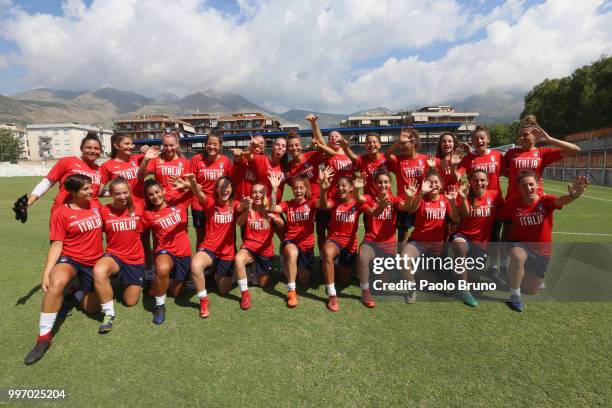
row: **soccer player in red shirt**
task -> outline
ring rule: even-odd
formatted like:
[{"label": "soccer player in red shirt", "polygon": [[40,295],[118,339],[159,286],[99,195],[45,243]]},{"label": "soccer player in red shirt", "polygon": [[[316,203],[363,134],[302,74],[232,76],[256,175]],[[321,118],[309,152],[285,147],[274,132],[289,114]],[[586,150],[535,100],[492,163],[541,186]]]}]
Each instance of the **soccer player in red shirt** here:
[{"label": "soccer player in red shirt", "polygon": [[377,197],[378,193],[375,179],[378,173],[387,173],[391,170],[389,164],[383,153],[380,152],[381,146],[379,135],[375,133],[367,133],[365,141],[365,146],[366,154],[360,155],[356,155],[350,148],[349,142],[343,138],[340,140],[340,144],[349,158],[353,163],[356,169],[360,172],[365,184],[364,189],[364,193],[372,197]]},{"label": "soccer player in red shirt", "polygon": [[156,269],[152,289],[155,296],[156,305],[153,320],[153,324],[162,324],[165,320],[165,307],[166,293],[170,288],[170,292],[175,298],[181,294],[190,270],[191,258],[191,246],[188,234],[188,215],[187,211],[193,195],[204,201],[204,195],[193,174],[185,174],[189,181],[188,183],[177,177],[169,177],[167,182],[172,182],[177,190],[183,190],[187,187],[191,189],[190,194],[182,193],[173,203],[168,203],[165,198],[168,194],[158,180],[146,180],[145,185],[146,208],[142,215],[143,228],[152,230],[155,240],[154,252]]},{"label": "soccer player in red shirt", "polygon": [[[296,289],[296,279],[303,286],[308,284],[314,257],[314,225],[315,209],[317,198],[312,197],[309,180],[305,175],[299,175],[292,179],[293,200],[284,201],[277,205],[270,203],[270,211],[285,214],[286,218],[286,233],[281,247],[285,257],[285,266],[284,270],[287,280],[287,306],[291,308],[297,306],[298,300]],[[274,192],[280,182],[278,176],[270,175],[270,181]]]},{"label": "soccer player in red shirt", "polygon": [[237,197],[250,196],[252,186],[257,180],[254,166],[252,162],[249,162],[248,157],[251,154],[264,154],[265,139],[260,135],[252,137],[258,142],[249,144],[248,152],[238,148],[232,149],[233,156],[232,173],[232,181],[234,188],[234,195]]},{"label": "soccer player in red shirt", "polygon": [[[232,164],[229,158],[221,153],[223,140],[221,136],[214,134],[210,134],[207,138],[204,152],[196,155],[191,159],[190,166],[190,173],[194,174],[196,178],[196,182],[201,185],[202,190],[204,194],[212,197],[214,192],[214,187],[218,179],[225,176],[231,176],[232,172]],[[191,204],[191,209],[194,229],[196,229],[196,238],[197,246],[204,238],[206,224],[204,214],[204,210],[198,199],[195,196]]]},{"label": "soccer player in red shirt", "polygon": [[436,165],[435,166],[442,178],[443,192],[444,193],[450,189],[458,189],[461,184],[461,178],[464,172],[459,165],[461,158],[459,155],[459,144],[456,137],[453,133],[447,132],[441,134],[438,140],[436,150],[435,160],[429,159],[428,166]]},{"label": "soccer player in red shirt", "polygon": [[[488,244],[492,239],[492,229],[498,213],[503,205],[503,201],[500,190],[488,189],[488,173],[483,169],[475,169],[469,175],[469,186],[463,186],[458,190],[459,196],[459,210],[461,217],[461,221],[449,239],[456,257],[463,258],[469,256],[474,259],[479,258],[486,259]],[[460,293],[462,301],[469,306],[476,307],[478,303],[469,290],[465,290]],[[467,269],[461,274],[460,280],[468,281],[468,273]]]},{"label": "soccer player in red shirt", "polygon": [[62,206],[70,194],[64,187],[64,182],[70,175],[77,174],[82,174],[89,177],[92,181],[91,187],[92,191],[92,199],[91,203],[92,207],[99,207],[98,194],[101,183],[101,179],[98,165],[95,161],[100,157],[102,150],[102,145],[98,136],[94,133],[88,133],[82,140],[80,145],[81,157],[72,156],[60,159],[53,167],[48,174],[33,190],[28,198],[28,208],[32,205],[56,183],[60,183],[59,191],[54,200],[51,212],[58,207]]},{"label": "soccer player in red shirt", "polygon": [[[374,179],[376,192],[374,196],[367,194],[363,197],[365,202],[365,219],[366,231],[365,236],[359,247],[359,255],[357,265],[362,293],[361,303],[370,308],[376,307],[376,302],[372,299],[369,285],[369,278],[370,264],[375,257],[383,257],[396,254],[397,250],[396,230],[398,210],[407,210],[406,203],[399,198],[393,195],[391,188],[391,181],[388,173],[384,171],[379,171]],[[355,180],[355,187],[358,187],[358,180]]]},{"label": "soccer player in red shirt", "polygon": [[510,291],[510,305],[515,311],[522,312],[524,308],[521,293],[521,289],[528,294],[536,294],[545,276],[551,253],[551,249],[553,222],[553,212],[572,202],[581,196],[588,184],[587,178],[582,176],[577,177],[574,183],[568,186],[568,194],[560,197],[552,195],[540,194],[539,174],[528,170],[518,175],[516,181],[520,197],[511,201],[507,201],[501,211],[500,218],[510,220],[509,242],[511,242],[509,251],[510,261],[508,272]]},{"label": "soccer player in red shirt", "polygon": [[102,221],[97,208],[92,206],[93,192],[91,177],[80,174],[71,174],[63,180],[63,191],[68,192],[65,203],[56,207],[51,216],[50,235],[50,243],[41,282],[41,287],[44,293],[40,315],[39,332],[36,345],[27,355],[24,362],[28,365],[38,362],[50,346],[54,324],[61,307],[64,289],[78,275],[82,309],[89,314],[97,313],[100,306],[94,291],[92,268],[102,255]]},{"label": "soccer player in red shirt", "polygon": [[[274,233],[273,224],[279,229],[283,227],[284,223],[278,215],[268,212],[268,205],[265,186],[258,182],[253,185],[250,197],[243,197],[236,221],[239,226],[244,227],[243,241],[241,248],[236,255],[234,263],[234,272],[242,294],[242,298],[240,306],[243,310],[249,309],[251,304],[246,271],[246,265],[255,264],[255,277],[260,287],[267,287],[273,267],[274,253],[273,237]],[[280,177],[277,173],[273,173],[269,176],[276,184],[280,184]],[[273,187],[272,191],[277,190]]]},{"label": "soccer player in red shirt", "polygon": [[[417,151],[420,146],[420,134],[414,129],[408,128],[402,130],[399,136],[395,142],[386,149],[385,156],[389,162],[391,171],[396,174],[397,191],[398,197],[405,201],[408,199],[404,190],[414,182],[420,186],[429,167],[428,162],[428,157],[423,154],[419,154]],[[414,216],[401,210],[398,214],[398,241],[403,244],[406,237],[406,233],[412,226],[414,222]],[[396,150],[399,150],[401,154],[395,155]],[[438,162],[434,160],[434,165]]]},{"label": "soccer player in red shirt", "polygon": [[[233,189],[230,177],[224,176],[216,181],[214,192],[212,196],[206,196],[203,205],[205,216],[207,233],[202,242],[198,244],[196,253],[193,258],[191,265],[191,276],[200,300],[200,317],[205,318],[209,317],[209,302],[205,285],[204,270],[214,264],[216,265],[215,277],[220,295],[227,295],[232,287],[233,263],[235,255],[236,227],[236,211],[239,203],[233,201]],[[239,282],[240,288],[247,290],[245,282]]]},{"label": "soccer player in red shirt", "polygon": [[133,201],[129,181],[122,176],[117,176],[109,183],[109,190],[114,202],[101,206],[100,211],[107,243],[104,256],[98,260],[93,270],[95,291],[98,296],[105,317],[99,328],[99,334],[110,333],[115,322],[114,296],[110,278],[119,274],[124,287],[123,294],[123,303],[129,307],[136,305],[140,296],[145,275],[144,256],[144,251],[140,238],[142,230],[142,216],[143,208],[140,204]]},{"label": "soccer player in red shirt", "polygon": [[266,140],[261,137],[254,137],[251,143],[252,146],[246,156],[248,160],[253,166],[256,176],[256,182],[264,185],[266,190],[266,196],[269,197],[272,190],[268,176],[273,173],[278,174],[281,178],[281,184],[277,191],[276,202],[281,202],[285,183],[285,173],[288,169],[287,142],[285,138],[280,137],[274,140],[272,148],[271,156],[269,157],[264,154],[256,154],[257,151],[262,151],[261,140]]},{"label": "soccer player in red shirt", "polygon": [[[445,195],[441,195],[442,187],[441,177],[436,170],[430,170],[425,177],[419,190],[416,180],[412,181],[404,190],[408,202],[406,207],[409,213],[415,213],[414,229],[411,234],[410,240],[403,250],[401,255],[406,255],[410,258],[417,258],[421,255],[437,257],[442,254],[443,246],[446,236],[446,225],[449,221],[455,224],[460,223],[460,216],[456,204],[457,191],[451,189]],[[414,303],[416,299],[416,292],[411,290],[406,298],[406,303]],[[410,280],[414,279],[413,275],[417,272],[409,268],[406,272],[410,274]]]},{"label": "soccer player in red shirt", "polygon": [[[351,268],[355,266],[357,247],[357,234],[360,214],[364,212],[364,205],[358,203],[353,196],[353,180],[347,177],[342,177],[338,180],[336,201],[329,200],[327,193],[330,188],[333,177],[333,170],[328,166],[320,175],[321,194],[316,204],[316,208],[330,209],[330,218],[329,233],[321,251],[321,256],[324,279],[327,289],[328,296],[327,307],[330,311],[337,312],[339,308],[335,286],[335,278],[337,274],[339,283],[346,285],[350,284]],[[338,257],[337,270],[335,270],[334,261]]]},{"label": "soccer player in red shirt", "polygon": [[292,158],[289,162],[289,169],[287,173],[287,183],[292,187],[293,180],[298,177],[306,177],[310,186],[310,193],[312,198],[318,199],[320,190],[318,182],[319,172],[319,166],[323,164],[327,158],[326,154],[319,150],[304,152],[301,144],[301,140],[299,136],[296,132],[289,132],[287,140],[287,150]]},{"label": "soccer player in red shirt", "polygon": [[[520,147],[511,149],[507,151],[504,158],[507,171],[508,181],[508,187],[505,201],[509,202],[521,196],[518,190],[517,177],[522,171],[531,170],[535,172],[538,178],[538,195],[544,194],[542,175],[546,167],[550,164],[560,160],[567,156],[577,154],[581,150],[577,145],[564,141],[553,138],[538,125],[533,115],[529,115],[523,119],[518,133],[517,142]],[[555,146],[554,148],[537,148],[536,143],[546,143]]]}]

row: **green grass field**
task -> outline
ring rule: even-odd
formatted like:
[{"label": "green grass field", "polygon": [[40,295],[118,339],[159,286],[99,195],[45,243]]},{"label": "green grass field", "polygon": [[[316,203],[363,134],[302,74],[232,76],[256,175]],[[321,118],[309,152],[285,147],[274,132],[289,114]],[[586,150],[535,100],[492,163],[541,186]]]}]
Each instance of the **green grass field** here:
[{"label": "green grass field", "polygon": [[[30,210],[30,219],[24,226],[14,220],[11,208],[16,196],[31,191],[38,178],[0,178],[0,244],[2,260],[0,311],[0,336],[2,347],[0,388],[63,388],[68,392],[70,406],[168,406],[173,404],[196,406],[323,406],[508,406],[611,406],[612,351],[612,302],[535,302],[526,297],[526,313],[514,313],[503,302],[483,302],[475,310],[456,302],[419,302],[413,306],[398,302],[382,302],[371,311],[358,302],[359,290],[355,285],[340,292],[340,313],[326,312],[324,287],[315,285],[300,296],[300,305],[292,311],[284,307],[285,283],[281,280],[271,290],[252,289],[253,306],[247,313],[239,309],[237,287],[227,299],[211,293],[211,317],[205,321],[198,317],[195,293],[167,302],[167,322],[159,327],[151,324],[151,298],[130,309],[117,304],[118,324],[108,336],[96,334],[102,316],[89,317],[77,310],[63,322],[46,357],[34,366],[25,366],[22,359],[34,344],[42,295],[39,284],[48,244],[48,216],[52,193]],[[590,186],[585,197],[555,214],[555,242],[612,242],[612,189]],[[546,187],[564,192],[564,183],[546,181]]]}]

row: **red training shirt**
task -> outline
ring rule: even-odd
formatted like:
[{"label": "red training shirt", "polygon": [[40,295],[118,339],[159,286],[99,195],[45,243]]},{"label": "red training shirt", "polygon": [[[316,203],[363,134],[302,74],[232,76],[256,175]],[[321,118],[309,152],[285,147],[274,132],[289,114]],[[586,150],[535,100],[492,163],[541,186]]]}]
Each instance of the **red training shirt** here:
[{"label": "red training shirt", "polygon": [[68,176],[75,174],[82,174],[92,179],[92,187],[93,193],[91,203],[92,208],[96,208],[100,206],[98,198],[101,183],[100,168],[96,163],[90,164],[75,156],[61,158],[52,168],[45,178],[54,183],[60,182],[59,191],[55,198],[51,211],[53,212],[56,208],[65,203],[70,194],[63,186],[64,182]]},{"label": "red training shirt", "polygon": [[[497,216],[503,205],[503,200],[500,192],[492,189],[487,189],[481,198],[475,197],[473,201],[469,203],[469,216],[463,217],[455,232],[459,233],[467,237],[473,243],[478,245],[484,249],[488,248],[488,244],[491,240],[493,224]],[[458,206],[462,206],[462,198],[458,197]]]},{"label": "red training shirt", "polygon": [[536,174],[538,178],[538,195],[544,195],[542,175],[545,169],[549,164],[562,159],[562,153],[561,149],[555,148],[534,148],[530,150],[525,150],[521,148],[514,148],[505,153],[505,162],[508,174],[508,187],[506,197],[506,201],[511,201],[516,198],[520,198],[520,192],[518,191],[517,180],[518,175],[523,171],[528,170],[533,170]]},{"label": "red training shirt", "polygon": [[[224,155],[217,156],[216,160],[212,161],[204,159],[202,154],[197,154],[191,159],[189,172],[194,174],[197,182],[202,187],[202,191],[208,196],[214,196],[214,191],[215,185],[218,179],[225,176],[231,177],[232,168],[232,164],[229,158]],[[196,197],[193,197],[191,205],[192,209],[197,210],[203,210],[202,205]]]},{"label": "red training shirt", "polygon": [[100,208],[100,212],[103,222],[104,230],[106,237],[106,252],[116,256],[123,262],[130,265],[140,265],[144,263],[144,252],[140,236],[143,229],[142,222],[142,208],[136,205],[132,213],[128,208],[121,210],[117,209],[110,204],[106,204]]},{"label": "red training shirt", "polygon": [[63,246],[61,255],[69,257],[75,261],[84,265],[93,266],[102,255],[102,220],[97,208],[83,209],[75,209],[66,204],[65,205],[57,206],[51,215],[50,232],[49,239],[52,241],[63,241]]},{"label": "red training shirt", "polygon": [[129,161],[125,162],[114,159],[110,159],[104,163],[100,168],[101,184],[105,185],[116,178],[120,176],[126,179],[129,185],[133,200],[143,205],[144,205],[144,180],[140,180],[137,176],[140,164],[145,156],[141,154],[136,154],[131,156]]},{"label": "red training shirt", "polygon": [[280,203],[281,210],[287,215],[285,240],[291,241],[300,249],[305,252],[309,252],[313,251],[314,245],[314,226],[315,206],[317,199],[314,198],[310,200],[306,200],[299,205],[295,200],[284,201]]},{"label": "red training shirt", "polygon": [[197,244],[197,250],[206,249],[214,253],[220,260],[233,260],[235,255],[235,251],[234,247],[236,238],[235,232],[236,209],[240,202],[229,202],[224,206],[219,206],[212,197],[207,196],[205,204],[203,206],[205,212],[206,224],[206,234],[202,242]]}]

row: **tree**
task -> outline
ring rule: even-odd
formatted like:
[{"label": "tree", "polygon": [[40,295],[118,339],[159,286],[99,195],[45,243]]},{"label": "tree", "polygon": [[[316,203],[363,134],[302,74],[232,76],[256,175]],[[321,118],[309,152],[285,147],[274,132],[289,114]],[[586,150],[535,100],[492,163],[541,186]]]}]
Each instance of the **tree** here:
[{"label": "tree", "polygon": [[14,137],[13,133],[7,129],[0,129],[0,162],[15,162],[19,159],[22,151],[21,141]]},{"label": "tree", "polygon": [[493,147],[506,145],[511,144],[516,142],[518,132],[519,124],[518,122],[515,122],[511,124],[496,124],[488,127],[490,138],[490,145]]}]

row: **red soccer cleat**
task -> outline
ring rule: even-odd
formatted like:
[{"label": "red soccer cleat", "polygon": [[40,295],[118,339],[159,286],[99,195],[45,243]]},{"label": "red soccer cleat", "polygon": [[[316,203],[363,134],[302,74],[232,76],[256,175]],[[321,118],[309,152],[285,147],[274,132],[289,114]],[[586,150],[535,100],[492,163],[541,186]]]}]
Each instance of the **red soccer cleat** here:
[{"label": "red soccer cleat", "polygon": [[240,304],[241,309],[246,310],[248,310],[251,306],[251,298],[250,293],[248,290],[241,292],[242,296]]},{"label": "red soccer cleat", "polygon": [[339,306],[337,296],[329,296],[328,298],[327,305],[327,309],[333,312],[338,312],[339,310]]},{"label": "red soccer cleat", "polygon": [[297,306],[298,302],[298,299],[297,294],[295,290],[292,290],[288,292],[287,297],[287,305],[289,308],[293,308]]},{"label": "red soccer cleat", "polygon": [[376,302],[374,300],[371,296],[371,294],[370,289],[364,289],[366,290],[362,290],[362,295],[361,300],[362,304],[368,308],[373,308],[376,306]]},{"label": "red soccer cleat", "polygon": [[206,297],[200,298],[200,317],[203,318],[208,318],[209,316],[209,312],[208,308],[209,300],[207,296],[204,296]]}]

